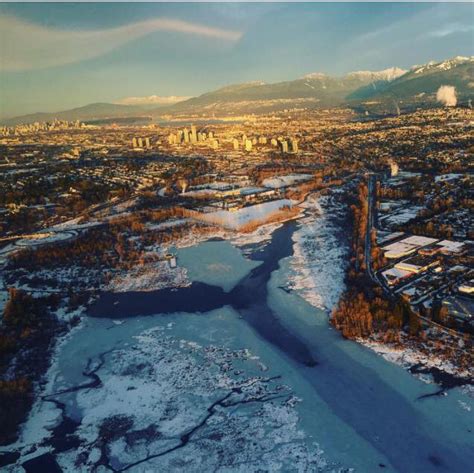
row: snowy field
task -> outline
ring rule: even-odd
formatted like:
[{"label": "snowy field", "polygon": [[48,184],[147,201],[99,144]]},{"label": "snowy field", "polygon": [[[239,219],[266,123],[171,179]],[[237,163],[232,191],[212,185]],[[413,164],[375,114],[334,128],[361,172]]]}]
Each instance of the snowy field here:
[{"label": "snowy field", "polygon": [[290,286],[294,289],[312,305],[323,310],[331,310],[338,301],[341,294],[344,289],[344,276],[345,260],[348,252],[347,243],[341,242],[336,235],[340,229],[334,221],[343,211],[340,205],[330,196],[318,197],[311,194],[302,206],[306,211],[304,217],[299,219],[298,230],[293,234],[294,246],[294,258],[292,264],[293,275],[290,280]]},{"label": "snowy field", "polygon": [[310,174],[293,174],[289,175],[281,176],[269,178],[263,180],[262,185],[265,187],[277,189],[278,188],[286,187],[309,180],[314,176]]},{"label": "snowy field", "polygon": [[449,361],[433,354],[428,356],[415,348],[410,348],[406,346],[400,347],[374,340],[359,340],[363,345],[371,349],[388,361],[395,363],[407,369],[417,365],[421,365],[426,369],[435,368],[446,373],[470,379],[474,379],[474,366],[462,371],[455,366]]},{"label": "snowy field", "polygon": [[164,260],[153,262],[142,265],[138,265],[129,270],[117,272],[110,281],[104,288],[104,290],[114,292],[143,291],[152,291],[172,287],[183,287],[190,284],[187,275],[186,269],[180,266],[176,268],[170,268],[168,261]]},{"label": "snowy field", "polygon": [[242,208],[236,211],[232,211],[222,210],[204,214],[199,218],[203,221],[214,224],[220,225],[228,229],[237,230],[247,224],[254,222],[259,222],[264,221],[273,214],[281,210],[285,207],[291,207],[294,203],[288,199],[280,199],[250,206]]},{"label": "snowy field", "polygon": [[77,231],[72,231],[54,232],[48,233],[38,234],[38,238],[33,238],[21,239],[15,242],[15,245],[22,247],[33,247],[39,245],[46,244],[50,244],[64,241],[68,240],[77,236]]}]

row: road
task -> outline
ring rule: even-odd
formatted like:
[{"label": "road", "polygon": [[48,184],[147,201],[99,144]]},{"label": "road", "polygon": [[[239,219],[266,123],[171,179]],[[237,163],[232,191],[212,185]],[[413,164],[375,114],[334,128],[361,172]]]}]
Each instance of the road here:
[{"label": "road", "polygon": [[371,256],[371,236],[372,230],[376,228],[375,214],[376,202],[377,175],[370,173],[368,176],[368,196],[367,194],[368,208],[367,223],[365,239],[365,248],[364,252],[365,264],[367,273],[371,279],[377,286],[381,287],[387,296],[391,298],[392,294],[385,281],[379,277],[377,273],[373,271]]}]

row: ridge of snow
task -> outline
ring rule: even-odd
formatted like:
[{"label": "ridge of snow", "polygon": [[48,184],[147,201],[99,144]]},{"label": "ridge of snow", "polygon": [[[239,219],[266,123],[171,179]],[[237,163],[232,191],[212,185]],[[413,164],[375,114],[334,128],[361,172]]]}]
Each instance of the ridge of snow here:
[{"label": "ridge of snow", "polygon": [[303,76],[302,79],[324,79],[328,78],[328,75],[324,73],[318,72],[313,72]]},{"label": "ridge of snow", "polygon": [[416,65],[412,66],[411,71],[417,74],[423,73],[428,70],[436,69],[441,70],[449,70],[454,67],[458,65],[467,63],[474,62],[474,56],[466,57],[468,56],[457,56],[450,59],[441,62],[431,61],[423,65]]},{"label": "ridge of snow", "polygon": [[346,77],[353,77],[368,78],[374,80],[384,80],[391,81],[405,74],[408,71],[397,67],[392,67],[379,71],[356,71],[348,73]]}]

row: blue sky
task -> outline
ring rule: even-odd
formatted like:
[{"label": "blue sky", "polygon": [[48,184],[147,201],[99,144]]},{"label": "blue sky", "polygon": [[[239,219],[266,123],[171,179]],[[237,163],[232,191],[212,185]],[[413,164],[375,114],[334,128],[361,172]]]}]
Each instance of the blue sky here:
[{"label": "blue sky", "polygon": [[102,3],[74,4],[42,3],[20,4],[0,4],[0,116],[10,116],[39,111],[56,111],[99,101],[116,102],[128,97],[197,95],[224,85],[252,80],[277,81],[293,79],[313,71],[340,74],[355,70],[378,70],[393,66],[407,68],[413,65],[460,55],[474,55],[474,4],[432,3],[302,3]]}]

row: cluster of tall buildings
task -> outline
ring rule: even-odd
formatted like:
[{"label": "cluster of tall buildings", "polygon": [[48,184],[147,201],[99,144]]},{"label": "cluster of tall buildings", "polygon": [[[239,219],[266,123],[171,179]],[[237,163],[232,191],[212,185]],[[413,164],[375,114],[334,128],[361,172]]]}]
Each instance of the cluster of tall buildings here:
[{"label": "cluster of tall buildings", "polygon": [[[263,136],[255,137],[251,139],[244,134],[240,139],[233,139],[233,146],[234,150],[239,150],[241,145],[246,152],[250,152],[255,147],[259,145],[267,145],[268,141],[267,137]],[[272,147],[279,148],[282,153],[298,153],[298,141],[294,138],[285,139],[281,137],[270,139],[270,144]]]},{"label": "cluster of tall buildings", "polygon": [[192,125],[190,129],[185,128],[182,130],[180,130],[176,133],[171,133],[168,137],[168,142],[170,145],[189,144],[193,144],[205,142],[215,149],[219,148],[219,141],[214,137],[214,133],[212,131],[206,132],[197,131],[196,126]]},{"label": "cluster of tall buildings", "polygon": [[[249,137],[244,134],[238,138],[224,137],[225,143],[230,144],[235,151],[242,150],[246,152],[250,152],[260,146],[270,146],[278,149],[283,153],[298,153],[298,141],[294,138],[285,138],[281,137],[268,139],[265,135],[261,135],[254,137]],[[168,143],[171,145],[183,145],[206,144],[214,149],[219,149],[221,142],[215,138],[213,131],[205,132],[198,131],[194,125],[190,129],[185,128],[174,133],[168,134]]]},{"label": "cluster of tall buildings", "polygon": [[70,121],[60,120],[55,119],[51,122],[36,122],[28,124],[19,124],[15,126],[11,127],[6,126],[0,127],[0,136],[13,136],[39,132],[42,131],[61,130],[75,128],[80,128],[84,126],[84,124],[78,120],[74,121]]},{"label": "cluster of tall buildings", "polygon": [[151,149],[151,147],[150,138],[148,137],[143,138],[139,137],[133,137],[132,140],[132,148],[135,149]]}]

